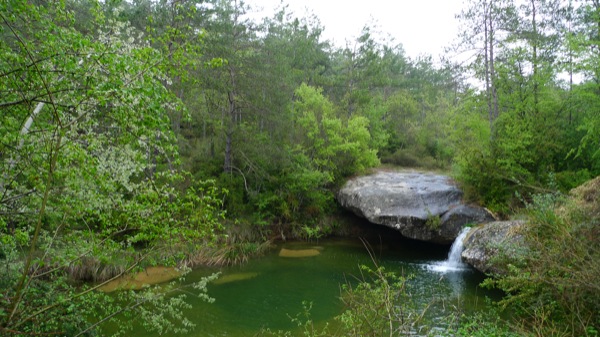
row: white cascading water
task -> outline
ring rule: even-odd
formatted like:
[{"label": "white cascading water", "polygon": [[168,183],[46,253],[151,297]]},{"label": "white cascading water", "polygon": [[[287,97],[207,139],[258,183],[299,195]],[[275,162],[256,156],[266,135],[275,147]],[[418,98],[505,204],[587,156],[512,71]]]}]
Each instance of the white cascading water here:
[{"label": "white cascading water", "polygon": [[452,245],[446,263],[450,267],[460,268],[463,264],[461,258],[461,254],[464,247],[463,242],[467,234],[471,228],[467,227],[462,229],[459,235],[455,240]]},{"label": "white cascading water", "polygon": [[466,265],[462,262],[461,258],[461,254],[464,248],[463,241],[467,234],[471,228],[465,226],[462,230],[451,246],[450,251],[448,255],[448,259],[442,262],[436,264],[430,267],[433,271],[444,272],[452,271],[456,271],[464,269]]}]

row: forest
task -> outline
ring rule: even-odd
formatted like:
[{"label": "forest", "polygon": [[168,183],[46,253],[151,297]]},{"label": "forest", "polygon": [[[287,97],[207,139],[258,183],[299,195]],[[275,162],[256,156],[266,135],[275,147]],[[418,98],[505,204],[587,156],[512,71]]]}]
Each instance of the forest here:
[{"label": "forest", "polygon": [[[190,328],[181,312],[186,303],[154,289],[119,293],[119,300],[96,291],[97,284],[145,266],[164,265],[188,269],[198,265],[242,263],[266,250],[274,239],[308,240],[331,235],[336,214],[335,190],[347,179],[378,167],[407,167],[449,173],[460,185],[469,201],[486,207],[501,219],[527,215],[532,223],[527,238],[541,251],[515,266],[508,276],[488,282],[508,293],[504,304],[516,308],[514,322],[492,327],[473,318],[449,335],[480,336],[598,336],[600,332],[598,267],[589,267],[600,255],[600,208],[577,212],[568,203],[568,191],[600,175],[600,3],[596,0],[468,0],[456,18],[462,27],[447,55],[469,55],[459,63],[451,58],[407,57],[400,41],[381,36],[375,26],[365,25],[360,35],[340,47],[323,38],[323,28],[317,16],[299,16],[282,3],[273,16],[257,19],[251,15],[256,9],[239,0],[0,0],[0,336],[54,335],[95,337],[104,321],[142,314],[150,329],[166,335]],[[197,284],[193,291],[209,300],[205,281]],[[532,268],[543,260],[546,268]],[[475,331],[473,325],[492,329]]]}]

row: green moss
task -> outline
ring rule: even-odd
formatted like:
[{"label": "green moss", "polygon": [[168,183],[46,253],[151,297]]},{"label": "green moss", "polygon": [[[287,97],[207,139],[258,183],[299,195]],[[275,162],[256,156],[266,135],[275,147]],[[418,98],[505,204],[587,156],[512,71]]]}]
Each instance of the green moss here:
[{"label": "green moss", "polygon": [[429,230],[434,231],[438,231],[441,227],[441,222],[442,224],[441,218],[439,215],[435,215],[431,214],[428,210],[428,217],[425,223],[425,225]]}]

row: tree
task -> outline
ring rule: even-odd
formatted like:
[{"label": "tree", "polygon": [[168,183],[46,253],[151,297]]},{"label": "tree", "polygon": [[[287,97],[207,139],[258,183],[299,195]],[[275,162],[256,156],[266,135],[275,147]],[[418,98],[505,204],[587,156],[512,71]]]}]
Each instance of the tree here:
[{"label": "tree", "polygon": [[498,95],[496,81],[496,64],[497,50],[504,42],[507,37],[507,33],[514,31],[516,23],[516,10],[512,1],[508,0],[498,1],[476,0],[470,2],[468,8],[462,12],[457,17],[465,23],[460,44],[465,46],[464,49],[469,50],[475,50],[476,61],[473,65],[475,69],[475,74],[479,79],[483,79],[485,89],[489,123],[492,130],[495,119],[499,116]]},{"label": "tree", "polygon": [[369,122],[366,118],[358,116],[349,119],[346,126],[343,121],[334,115],[334,106],[322,94],[320,90],[303,84],[296,90],[297,100],[294,106],[295,115],[300,126],[295,143],[300,145],[303,153],[314,163],[316,169],[327,174],[329,182],[337,181],[341,178],[374,166],[378,163],[376,152],[369,148],[370,136],[368,129]]},{"label": "tree", "polygon": [[240,125],[255,118],[253,107],[246,96],[251,90],[244,90],[251,87],[252,79],[249,72],[253,64],[258,64],[256,49],[257,40],[255,36],[256,30],[256,25],[244,16],[249,9],[243,1],[223,1],[219,0],[212,3],[212,19],[206,22],[205,28],[208,32],[205,41],[209,58],[220,57],[226,60],[222,67],[207,69],[208,73],[203,76],[209,103],[209,109],[219,118],[224,138],[224,148],[223,171],[229,173],[240,170],[235,166],[233,156],[235,151],[234,136]]},{"label": "tree", "polygon": [[[104,276],[109,278],[134,268],[141,262],[131,246],[142,243],[148,245],[184,238],[211,237],[221,210],[212,188],[179,190],[173,180],[179,175],[163,166],[171,167],[176,154],[167,111],[182,108],[181,104],[163,84],[169,80],[163,68],[169,57],[136,38],[128,24],[104,19],[101,11],[91,11],[97,36],[85,36],[72,27],[72,13],[60,2],[36,5],[20,1],[5,1],[0,4],[0,90],[2,98],[0,104],[0,163],[2,170],[0,181],[0,251],[4,273],[0,277],[0,331],[4,334],[84,334],[96,326],[86,320],[96,318],[101,322],[122,310],[149,310],[141,305],[149,301],[159,302],[165,297],[151,290],[143,294],[127,293],[122,296],[136,303],[131,306],[109,305],[111,299],[86,287],[78,289],[68,282],[68,270],[84,268],[87,263],[99,269],[103,262],[117,254],[129,259],[126,266]],[[174,320],[181,319],[181,302],[172,301]],[[164,320],[163,332],[179,328],[169,320]],[[170,199],[182,197],[183,204],[171,207]],[[159,155],[151,160],[150,151]]]},{"label": "tree", "polygon": [[582,133],[581,141],[575,152],[579,160],[589,161],[595,174],[600,172],[600,152],[598,148],[600,136],[600,119],[596,113],[600,100],[600,4],[596,1],[583,1],[576,10],[574,30],[568,41],[569,46],[573,52],[575,63],[575,70],[585,78],[584,82],[574,87],[571,98],[570,117],[574,111],[579,118],[578,130]]}]

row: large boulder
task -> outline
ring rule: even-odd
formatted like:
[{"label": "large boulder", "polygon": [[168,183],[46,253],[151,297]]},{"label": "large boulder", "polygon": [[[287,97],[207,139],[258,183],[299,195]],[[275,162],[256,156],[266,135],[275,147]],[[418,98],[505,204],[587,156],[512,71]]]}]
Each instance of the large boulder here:
[{"label": "large boulder", "polygon": [[396,229],[409,238],[443,244],[449,244],[453,242],[465,224],[474,223],[483,223],[495,220],[493,216],[485,209],[473,206],[462,204],[462,191],[446,176],[429,173],[413,172],[397,172],[379,171],[374,174],[355,178],[348,181],[338,192],[337,199],[341,206],[368,220],[372,223],[386,226]]},{"label": "large boulder", "polygon": [[504,275],[507,271],[507,265],[513,262],[527,252],[521,232],[523,228],[524,221],[499,221],[497,222],[492,222],[475,227],[469,231],[463,242],[464,248],[461,255],[462,260],[482,272],[494,275]]}]

